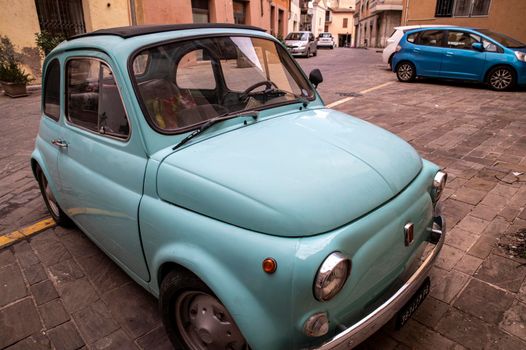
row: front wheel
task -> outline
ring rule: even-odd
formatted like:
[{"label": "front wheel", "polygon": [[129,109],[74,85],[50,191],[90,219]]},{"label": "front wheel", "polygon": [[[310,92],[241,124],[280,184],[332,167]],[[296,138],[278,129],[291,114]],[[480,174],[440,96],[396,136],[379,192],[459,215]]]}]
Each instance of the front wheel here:
[{"label": "front wheel", "polygon": [[416,78],[416,69],[414,65],[412,63],[408,62],[401,62],[397,67],[396,72],[398,80],[402,82],[410,82],[415,80]]},{"label": "front wheel", "polygon": [[502,91],[509,90],[513,88],[515,84],[515,75],[511,68],[505,67],[495,67],[489,72],[488,77],[488,82],[490,86],[493,90]]},{"label": "front wheel", "polygon": [[241,332],[227,309],[206,285],[193,274],[186,272],[172,271],[162,280],[159,299],[163,323],[175,349],[202,350],[247,350],[249,347]]}]

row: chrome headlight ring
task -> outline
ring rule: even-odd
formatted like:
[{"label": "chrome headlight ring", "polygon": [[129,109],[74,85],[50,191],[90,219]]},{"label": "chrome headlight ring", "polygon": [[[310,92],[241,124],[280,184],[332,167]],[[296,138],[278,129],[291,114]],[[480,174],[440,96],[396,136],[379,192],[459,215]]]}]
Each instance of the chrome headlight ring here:
[{"label": "chrome headlight ring", "polygon": [[351,260],[339,252],[333,252],[322,263],[315,277],[313,290],[315,298],[320,301],[328,301],[338,294],[345,284],[351,272],[352,265]]},{"label": "chrome headlight ring", "polygon": [[447,180],[447,173],[442,171],[438,171],[435,176],[433,180],[431,195],[434,204],[435,203],[436,204],[440,198],[445,187]]}]

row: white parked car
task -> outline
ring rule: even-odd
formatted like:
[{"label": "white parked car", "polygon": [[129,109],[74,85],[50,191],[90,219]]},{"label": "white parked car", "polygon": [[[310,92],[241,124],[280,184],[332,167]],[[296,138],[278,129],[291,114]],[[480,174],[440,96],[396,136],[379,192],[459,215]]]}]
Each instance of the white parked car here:
[{"label": "white parked car", "polygon": [[336,46],[336,44],[333,37],[331,33],[327,32],[323,32],[319,34],[318,39],[317,46],[320,47],[327,47],[333,50]]},{"label": "white parked car", "polygon": [[403,36],[405,32],[414,29],[429,27],[442,27],[447,25],[413,25],[411,26],[403,26],[395,27],[392,35],[388,38],[387,42],[387,46],[384,48],[382,57],[385,64],[391,65],[391,61],[393,56],[396,51],[396,47]]}]

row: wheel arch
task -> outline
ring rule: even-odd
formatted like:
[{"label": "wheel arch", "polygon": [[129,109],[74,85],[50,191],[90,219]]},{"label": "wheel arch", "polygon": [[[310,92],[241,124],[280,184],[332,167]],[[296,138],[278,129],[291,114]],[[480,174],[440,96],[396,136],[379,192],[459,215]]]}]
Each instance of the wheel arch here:
[{"label": "wheel arch", "polygon": [[[163,249],[165,253],[169,252],[171,259],[164,253],[165,259],[154,271],[157,281],[153,281],[160,287],[163,279],[172,271],[182,271],[192,274],[200,280],[213,292],[229,311],[243,334],[253,349],[261,349],[276,348],[283,344],[283,339],[271,339],[262,335],[261,330],[263,324],[263,334],[279,334],[280,330],[272,316],[256,296],[244,288],[243,281],[234,273],[229,272],[220,262],[197,246],[191,246],[177,243]],[[258,326],[253,322],[255,315],[261,322]],[[177,255],[177,259],[172,258]]]},{"label": "wheel arch", "polygon": [[517,71],[514,66],[506,63],[497,63],[487,68],[486,73],[485,71],[483,82],[485,83],[489,83],[489,76],[490,72],[496,68],[501,67],[509,68],[512,72],[516,83],[517,79],[518,74]]}]

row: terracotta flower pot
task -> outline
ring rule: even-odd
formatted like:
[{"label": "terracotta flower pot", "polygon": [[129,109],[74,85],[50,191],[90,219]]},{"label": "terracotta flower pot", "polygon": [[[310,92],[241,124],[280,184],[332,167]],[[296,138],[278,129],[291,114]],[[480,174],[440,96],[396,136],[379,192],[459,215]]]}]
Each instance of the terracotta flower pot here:
[{"label": "terracotta flower pot", "polygon": [[1,82],[2,87],[4,90],[6,95],[13,98],[19,97],[28,96],[27,90],[26,88],[26,84],[15,83],[9,82]]}]

